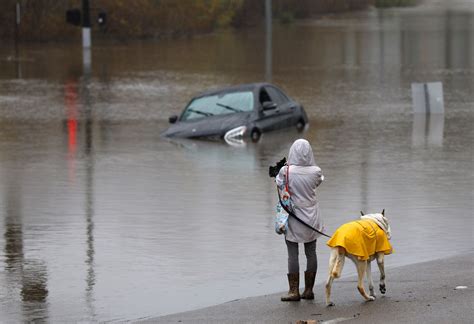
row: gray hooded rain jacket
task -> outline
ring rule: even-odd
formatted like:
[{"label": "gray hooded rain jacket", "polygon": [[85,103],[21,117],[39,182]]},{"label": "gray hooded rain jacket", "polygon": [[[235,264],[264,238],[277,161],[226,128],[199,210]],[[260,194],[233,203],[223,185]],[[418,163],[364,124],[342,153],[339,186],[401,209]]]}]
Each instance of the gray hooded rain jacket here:
[{"label": "gray hooded rain jacket", "polygon": [[[312,149],[308,141],[303,139],[298,139],[291,146],[288,157],[289,173],[289,190],[294,209],[294,213],[304,222],[318,230],[324,232],[324,226],[320,214],[318,200],[316,194],[316,188],[321,184],[324,179],[321,169],[316,165]],[[300,243],[310,242],[318,238],[320,234],[307,227],[299,222],[293,217],[289,216],[288,225],[288,230],[285,236],[286,240],[293,242]],[[277,186],[282,189],[285,185],[285,177],[288,170],[288,166],[284,166],[280,171],[276,179]]]}]

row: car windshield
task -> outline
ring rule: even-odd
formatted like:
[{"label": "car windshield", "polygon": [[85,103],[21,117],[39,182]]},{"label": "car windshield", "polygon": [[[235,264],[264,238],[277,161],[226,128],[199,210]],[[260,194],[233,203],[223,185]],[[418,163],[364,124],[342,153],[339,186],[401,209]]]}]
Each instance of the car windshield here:
[{"label": "car windshield", "polygon": [[252,91],[243,91],[241,92],[234,92],[216,95],[207,96],[194,99],[186,108],[181,118],[182,121],[212,116],[236,113],[241,112],[248,112],[253,110],[254,100]]}]

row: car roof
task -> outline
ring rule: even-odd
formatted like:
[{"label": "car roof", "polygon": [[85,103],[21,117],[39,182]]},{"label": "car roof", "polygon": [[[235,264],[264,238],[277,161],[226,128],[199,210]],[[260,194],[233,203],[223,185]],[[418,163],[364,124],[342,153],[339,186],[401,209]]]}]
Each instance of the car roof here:
[{"label": "car roof", "polygon": [[195,96],[193,99],[207,96],[220,94],[222,93],[242,91],[249,90],[254,91],[257,89],[259,89],[264,86],[275,86],[269,83],[262,82],[260,83],[253,83],[243,84],[232,86],[224,87],[216,89],[212,89],[201,93]]}]

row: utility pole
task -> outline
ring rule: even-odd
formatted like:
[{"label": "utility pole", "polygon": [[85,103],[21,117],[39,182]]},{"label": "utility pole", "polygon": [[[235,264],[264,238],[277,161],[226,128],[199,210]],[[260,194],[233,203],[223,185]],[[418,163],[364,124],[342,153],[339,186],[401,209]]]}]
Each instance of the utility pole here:
[{"label": "utility pole", "polygon": [[18,1],[15,6],[15,26],[14,30],[15,46],[15,56],[18,60],[19,52],[19,28],[21,16],[20,9],[20,4]]},{"label": "utility pole", "polygon": [[268,83],[272,81],[272,9],[271,0],[265,0],[265,29],[266,48],[265,53],[265,79]]},{"label": "utility pole", "polygon": [[15,19],[14,32],[15,54],[15,60],[17,68],[17,78],[22,78],[21,62],[20,55],[19,41],[20,41],[19,31],[21,20],[21,10],[20,3],[16,1],[15,8]]}]

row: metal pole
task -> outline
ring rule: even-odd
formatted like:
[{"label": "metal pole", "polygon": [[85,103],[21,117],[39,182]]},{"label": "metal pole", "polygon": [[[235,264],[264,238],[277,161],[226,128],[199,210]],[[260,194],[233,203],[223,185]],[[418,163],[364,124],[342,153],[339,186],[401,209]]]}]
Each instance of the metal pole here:
[{"label": "metal pole", "polygon": [[15,57],[18,58],[19,52],[18,44],[19,42],[19,28],[21,16],[20,13],[20,5],[17,1],[15,8],[15,13],[16,11],[15,18],[15,27],[14,31],[15,35],[14,34],[15,42]]},{"label": "metal pole", "polygon": [[92,61],[91,52],[91,28],[90,11],[89,0],[82,0],[82,29],[83,51],[83,71],[84,75],[90,75],[91,71],[91,59]]},{"label": "metal pole", "polygon": [[267,82],[272,82],[272,11],[271,0],[265,0],[265,6],[266,36],[266,40],[265,63],[265,78]]},{"label": "metal pole", "polygon": [[19,40],[20,42],[19,29],[21,21],[21,9],[20,4],[21,3],[17,2],[15,8],[16,15],[15,16],[15,28],[14,33],[15,31],[14,39],[15,37],[15,58],[17,70],[17,78],[22,78],[21,62],[20,57]]},{"label": "metal pole", "polygon": [[90,48],[91,46],[91,30],[90,11],[89,0],[83,0],[82,3],[82,12],[83,16],[82,23],[82,34],[83,48]]}]

